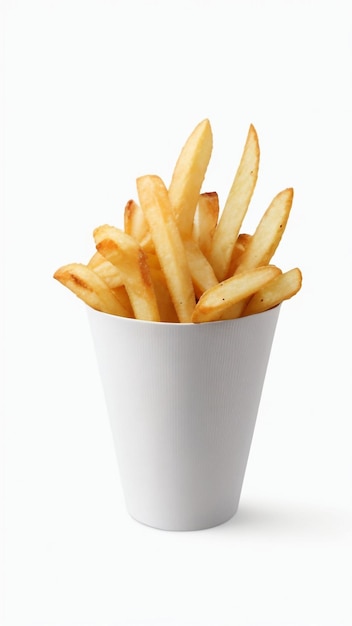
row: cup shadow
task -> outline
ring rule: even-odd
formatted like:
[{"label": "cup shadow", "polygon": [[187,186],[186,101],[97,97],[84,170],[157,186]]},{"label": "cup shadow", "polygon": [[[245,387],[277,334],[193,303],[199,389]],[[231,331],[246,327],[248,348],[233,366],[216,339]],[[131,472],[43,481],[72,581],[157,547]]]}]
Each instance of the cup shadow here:
[{"label": "cup shadow", "polygon": [[307,540],[336,539],[343,540],[348,537],[352,540],[352,509],[324,508],[303,503],[295,504],[270,504],[243,502],[234,516],[227,522],[221,526],[217,527],[220,532],[236,534],[243,532],[247,533],[271,535]]}]

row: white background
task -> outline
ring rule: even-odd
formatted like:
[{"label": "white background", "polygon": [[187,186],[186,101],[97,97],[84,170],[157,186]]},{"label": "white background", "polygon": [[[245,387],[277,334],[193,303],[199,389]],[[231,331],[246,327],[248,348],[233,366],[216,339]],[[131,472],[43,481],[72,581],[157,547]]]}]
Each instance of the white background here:
[{"label": "white background", "polygon": [[[352,626],[352,509],[351,314],[351,121],[351,21],[348,1],[106,0],[3,0],[2,5],[2,166],[3,333],[5,403],[2,412],[2,625],[20,626]],[[262,148],[259,180],[244,227],[249,233],[274,195],[289,185],[296,189],[292,214],[275,261],[285,269],[299,265],[305,278],[301,293],[282,307],[237,516],[224,526],[196,533],[170,533],[150,529],[131,520],[125,510],[113,445],[83,304],[51,277],[56,268],[71,261],[86,261],[93,252],[92,229],[102,223],[122,224],[123,207],[130,197],[136,197],[135,177],[156,172],[167,181],[185,138],[203,117],[211,119],[215,148],[203,190],[218,190],[222,204],[231,185],[250,122],[256,126]]]}]

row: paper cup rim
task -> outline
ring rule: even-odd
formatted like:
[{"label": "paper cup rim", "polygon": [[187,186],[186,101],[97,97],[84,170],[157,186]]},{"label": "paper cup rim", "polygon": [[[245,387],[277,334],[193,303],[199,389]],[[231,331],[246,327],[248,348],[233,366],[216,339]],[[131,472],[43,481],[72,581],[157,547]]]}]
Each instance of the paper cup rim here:
[{"label": "paper cup rim", "polygon": [[246,316],[231,319],[210,321],[198,323],[190,322],[169,322],[145,320],[142,319],[126,317],[100,311],[88,305],[86,307],[88,314],[96,315],[98,317],[104,317],[108,319],[117,319],[126,324],[131,323],[133,324],[148,325],[155,327],[165,328],[169,327],[174,328],[188,328],[192,327],[197,328],[209,326],[214,327],[214,325],[241,323],[250,318],[257,318],[260,316],[268,315],[276,309],[280,308],[282,303],[280,303],[264,311]]}]

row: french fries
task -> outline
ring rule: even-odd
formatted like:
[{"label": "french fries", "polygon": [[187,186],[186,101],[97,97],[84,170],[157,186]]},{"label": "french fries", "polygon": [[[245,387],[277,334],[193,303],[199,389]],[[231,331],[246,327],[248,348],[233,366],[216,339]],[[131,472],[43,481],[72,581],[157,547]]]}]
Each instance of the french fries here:
[{"label": "french fries", "polygon": [[104,225],[95,229],[94,236],[98,252],[109,261],[118,268],[122,275],[122,279],[131,303],[136,319],[142,319],[150,321],[160,321],[160,317],[157,302],[146,256],[139,244],[129,235],[123,231],[108,225]]},{"label": "french fries", "polygon": [[166,187],[161,179],[156,176],[144,176],[137,179],[137,190],[141,206],[146,216],[153,241],[171,296],[173,303],[178,315],[180,322],[190,322],[195,303],[195,296],[190,272],[182,239],[176,223]]},{"label": "french fries", "polygon": [[238,273],[261,265],[265,265],[269,263],[279,244],[286,226],[291,208],[293,199],[293,189],[289,188],[281,192],[275,197],[259,223],[253,235],[245,247],[245,249],[240,258],[239,263],[235,271]]},{"label": "french fries", "polygon": [[285,271],[271,263],[285,231],[292,208],[294,192],[290,186],[276,194],[252,234],[240,232],[257,183],[260,158],[260,149],[256,129],[250,125],[240,161],[222,211],[217,191],[204,193],[202,189],[212,152],[213,138],[210,121],[206,119],[197,125],[186,141],[176,161],[168,188],[158,175],[139,176],[136,180],[137,200],[131,199],[125,204],[122,229],[105,224],[96,228],[93,233],[95,249],[88,263],[70,263],[55,270],[54,277],[89,306],[108,314],[156,322],[177,323],[198,323],[226,320],[261,313],[296,295],[302,286],[302,273],[298,267]]},{"label": "french fries", "polygon": [[256,292],[250,299],[243,312],[243,316],[245,316],[260,313],[276,306],[285,300],[289,299],[295,295],[300,290],[302,283],[302,274],[299,268],[294,268],[284,273],[280,273]]},{"label": "french fries", "polygon": [[196,323],[222,320],[227,318],[226,312],[228,308],[243,302],[250,296],[255,293],[274,278],[281,271],[274,266],[265,266],[253,269],[241,274],[237,274],[207,290],[201,297],[197,303],[192,315],[192,322]]},{"label": "french fries", "polygon": [[227,275],[230,264],[233,251],[243,220],[247,212],[257,181],[259,166],[260,152],[258,138],[255,128],[251,125],[248,133],[246,142],[240,163],[218,224],[215,230],[212,245],[210,261],[219,281],[224,279]]},{"label": "french fries", "polygon": [[200,249],[209,261],[213,237],[218,220],[219,212],[219,198],[217,192],[209,192],[207,193],[200,193],[198,201],[198,205],[196,213],[196,219],[194,220],[192,234],[193,239],[198,243]]},{"label": "french fries", "polygon": [[61,267],[54,274],[54,278],[71,290],[74,294],[93,308],[97,310],[119,316],[130,317],[128,309],[124,307],[118,298],[100,276],[87,266],[79,263],[72,263]]},{"label": "french fries", "polygon": [[196,127],[188,139],[180,154],[174,170],[168,192],[171,205],[174,212],[180,233],[183,238],[191,237],[193,225],[194,216],[199,199],[201,188],[211,155],[213,144],[212,132],[209,120],[206,119],[199,123]]}]

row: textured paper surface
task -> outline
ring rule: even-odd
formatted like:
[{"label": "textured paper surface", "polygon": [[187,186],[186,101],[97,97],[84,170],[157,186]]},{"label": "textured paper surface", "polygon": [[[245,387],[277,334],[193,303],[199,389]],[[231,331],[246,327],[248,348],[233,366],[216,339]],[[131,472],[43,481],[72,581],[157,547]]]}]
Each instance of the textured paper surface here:
[{"label": "textured paper surface", "polygon": [[279,307],[265,313],[235,320],[197,324],[167,324],[125,319],[87,309],[113,434],[123,490],[130,515],[139,521],[157,528],[173,530],[194,530],[218,525],[231,518],[237,510],[266,371],[279,312]]}]

